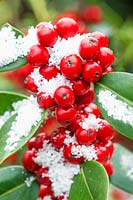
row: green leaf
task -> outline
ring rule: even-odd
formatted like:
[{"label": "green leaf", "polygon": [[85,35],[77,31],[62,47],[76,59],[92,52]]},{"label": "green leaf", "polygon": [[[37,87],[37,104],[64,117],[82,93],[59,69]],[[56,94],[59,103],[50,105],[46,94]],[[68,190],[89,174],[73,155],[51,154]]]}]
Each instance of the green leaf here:
[{"label": "green leaf", "polygon": [[33,174],[26,172],[23,167],[19,166],[7,166],[9,167],[4,167],[0,169],[0,200],[36,200],[38,195],[39,186],[35,180],[32,182],[30,187],[27,186],[25,182],[27,180],[31,178],[29,177],[33,177],[34,178]]},{"label": "green leaf", "polygon": [[74,182],[72,185],[70,192],[69,200],[81,200],[79,199],[88,200],[107,200],[109,183],[107,174],[106,174],[105,170],[102,166],[102,165],[95,161],[89,161],[81,165],[81,169],[79,174],[74,177]]},{"label": "green leaf", "polygon": [[114,172],[110,179],[111,181],[111,183],[125,191],[133,194],[133,156],[132,152],[128,150],[122,146],[118,144],[116,144],[115,147],[115,151],[113,156],[112,159],[113,164],[114,168]]},{"label": "green leaf", "polygon": [[[10,71],[11,70],[19,68],[23,66],[27,63],[27,61],[25,57],[21,58],[19,58],[15,61],[6,65],[2,67],[0,67],[0,72]],[[16,38],[18,38],[20,36],[24,36],[22,32],[14,27],[7,23],[2,26],[3,27],[11,27],[14,32],[15,32]]]},{"label": "green leaf", "polygon": [[[16,148],[13,150],[9,152],[10,151],[5,151],[6,141],[8,138],[8,133],[10,129],[13,122],[15,121],[16,115],[11,116],[4,124],[1,128],[0,131],[0,164],[8,157],[17,151],[26,144],[29,139],[33,136],[40,126],[41,124],[44,120],[45,114],[45,110],[42,114],[42,118],[41,119],[36,126],[33,126],[30,131],[27,137],[22,137],[17,144]],[[0,92],[0,115],[1,115],[6,111],[12,111],[12,103],[23,99],[27,97],[25,96],[9,92],[8,93],[4,92]]]},{"label": "green leaf", "polygon": [[[103,76],[100,80],[100,81],[95,84],[95,90],[96,102],[100,109],[103,116],[113,127],[115,129],[122,134],[127,137],[131,139],[133,139],[133,128],[132,115],[131,113],[133,113],[133,94],[132,96],[133,88],[133,74],[126,73],[122,72],[113,72],[115,73],[110,73]],[[103,105],[100,100],[99,95],[100,92],[104,91],[108,91],[112,93],[111,95],[115,96],[116,100],[120,100],[122,104],[126,104],[125,108],[126,107],[130,107],[131,111],[130,110],[130,115],[129,117],[129,112],[128,110],[126,114],[124,110],[120,107],[118,106],[121,104],[117,104],[117,106],[112,108],[111,107],[112,105],[112,100],[110,103],[110,98],[108,99],[107,100],[104,106]],[[113,110],[112,111],[116,113],[112,115],[109,114],[108,107],[110,110],[110,108]],[[119,113],[119,119],[117,119],[116,115],[118,115]],[[125,122],[126,117],[128,117],[128,121]],[[105,110],[105,106],[108,106],[107,110],[106,108]],[[120,120],[120,116],[121,118],[123,120]]]}]

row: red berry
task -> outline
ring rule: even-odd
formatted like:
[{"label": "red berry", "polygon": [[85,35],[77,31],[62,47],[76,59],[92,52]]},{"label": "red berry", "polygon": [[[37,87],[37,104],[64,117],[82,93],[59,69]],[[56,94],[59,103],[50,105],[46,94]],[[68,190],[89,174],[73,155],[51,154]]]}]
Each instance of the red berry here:
[{"label": "red berry", "polygon": [[77,146],[77,144],[71,144],[64,146],[64,152],[63,150],[64,157],[66,161],[71,163],[74,164],[78,164],[84,161],[84,160],[83,156],[80,156],[80,157],[76,155],[72,152],[72,148],[75,146]]},{"label": "red berry", "polygon": [[76,79],[71,81],[73,90],[75,95],[82,95],[86,94],[89,90],[90,86],[90,84],[85,81],[81,79]]},{"label": "red berry", "polygon": [[33,78],[29,75],[28,75],[24,81],[25,86],[25,90],[26,89],[31,92],[36,93],[38,90],[38,88],[35,83]]},{"label": "red berry", "polygon": [[109,157],[109,153],[106,147],[102,144],[95,144],[96,153],[97,157],[96,161],[100,162],[101,163],[106,163],[108,161]]},{"label": "red berry", "polygon": [[38,193],[39,198],[43,198],[42,199],[47,196],[53,196],[53,192],[51,188],[49,186],[41,184],[40,186],[39,195]]},{"label": "red berry", "polygon": [[81,73],[82,69],[82,61],[80,57],[75,54],[73,54],[63,57],[60,63],[60,69],[62,74],[69,79],[74,79],[79,77]]},{"label": "red berry", "polygon": [[79,33],[82,34],[83,34],[88,32],[88,28],[86,24],[82,21],[79,21],[77,22],[78,24]]},{"label": "red berry", "polygon": [[68,39],[66,38],[72,37],[78,33],[78,25],[76,21],[71,18],[63,18],[59,20],[56,24],[57,31],[60,37],[63,38]]},{"label": "red berry", "polygon": [[71,121],[70,125],[67,126],[68,129],[73,132],[77,132],[75,131],[80,127],[79,123],[83,120],[83,115],[81,114],[76,114],[75,118]]},{"label": "red berry", "polygon": [[81,17],[85,22],[92,23],[98,23],[102,21],[103,17],[101,8],[99,6],[91,5],[93,6],[88,6],[84,8],[82,12]]},{"label": "red berry", "polygon": [[93,61],[88,61],[90,62],[86,62],[83,67],[83,71],[82,74],[83,79],[87,81],[88,82],[95,82],[99,80],[101,78],[102,74],[102,67],[100,65]]},{"label": "red berry", "polygon": [[57,68],[55,68],[57,67],[53,65],[51,66],[45,65],[47,66],[42,66],[39,71],[39,72],[45,79],[49,80],[56,77],[58,72]]},{"label": "red berry", "polygon": [[84,95],[79,96],[78,95],[76,99],[79,104],[88,104],[94,101],[94,89],[91,87],[88,92]]},{"label": "red berry", "polygon": [[41,92],[37,94],[37,101],[40,107],[43,108],[49,108],[53,106],[54,106],[55,103],[53,98],[49,95],[45,95],[47,94],[45,92]]},{"label": "red berry", "polygon": [[74,103],[75,99],[75,97],[73,91],[67,86],[61,86],[57,88],[54,94],[54,98],[55,102],[59,105],[65,106],[72,105]]},{"label": "red berry", "polygon": [[40,43],[42,45],[46,47],[52,47],[56,42],[58,38],[58,36],[57,32],[54,28],[52,24],[46,22],[42,22],[41,24],[37,26],[37,36],[38,40]]},{"label": "red berry", "polygon": [[105,146],[107,150],[109,153],[109,158],[110,160],[114,152],[114,144],[109,140],[106,144],[105,142]]},{"label": "red berry", "polygon": [[33,137],[28,141],[27,145],[29,150],[31,150],[35,148],[36,138],[37,137]]},{"label": "red berry", "polygon": [[107,161],[107,162],[103,164],[104,167],[109,177],[113,175],[113,170],[114,172],[113,166],[110,160]]},{"label": "red berry", "polygon": [[114,131],[110,124],[105,120],[101,119],[99,123],[100,126],[97,132],[97,137],[101,142],[105,142],[112,139],[114,135]]},{"label": "red berry", "polygon": [[99,43],[97,39],[93,37],[87,37],[83,39],[80,44],[79,49],[79,53],[82,58],[86,60],[90,60],[95,58],[97,56],[99,49]]},{"label": "red berry", "polygon": [[77,142],[82,145],[89,145],[95,141],[96,139],[97,133],[96,135],[96,130],[92,127],[90,127],[86,130],[81,127],[76,131],[75,135]]},{"label": "red berry", "polygon": [[35,171],[35,169],[36,171],[38,167],[37,163],[35,163],[33,159],[37,156],[36,155],[34,151],[30,150],[26,151],[23,155],[22,159],[22,163],[25,169],[31,172]]},{"label": "red berry", "polygon": [[106,68],[103,72],[103,74],[105,74],[109,73],[114,72],[114,69],[110,66]]},{"label": "red berry", "polygon": [[102,47],[108,47],[108,42],[109,44],[108,37],[106,35],[101,32],[95,31],[97,32],[93,32],[92,31],[91,36],[97,39],[99,43],[99,46]]},{"label": "red berry", "polygon": [[93,103],[90,103],[87,107],[87,112],[95,115],[96,117],[96,118],[100,117],[100,111],[97,105]]},{"label": "red berry", "polygon": [[48,168],[40,168],[40,169],[36,171],[36,178],[39,184],[43,184],[49,186],[51,185],[51,181],[49,177],[48,176]]},{"label": "red berry", "polygon": [[51,142],[54,147],[58,149],[62,148],[64,144],[64,141],[66,137],[66,129],[62,127],[55,129],[52,133],[51,138]]},{"label": "red berry", "polygon": [[46,64],[48,61],[49,57],[49,53],[47,49],[41,45],[35,45],[31,47],[30,50],[29,54],[27,55],[27,59],[30,64],[32,65],[36,65],[40,66]]},{"label": "red berry", "polygon": [[101,47],[99,53],[98,51],[97,59],[100,63],[100,64],[104,71],[105,69],[106,71],[106,67],[107,68],[113,64],[114,60],[114,54],[112,50],[108,48],[104,47]]},{"label": "red berry", "polygon": [[58,106],[56,110],[56,117],[59,123],[63,124],[64,125],[69,125],[71,121],[75,118],[76,113],[76,109],[72,106],[66,107]]},{"label": "red berry", "polygon": [[42,132],[44,133],[39,133],[36,137],[34,146],[35,150],[37,150],[43,147],[43,144],[46,139],[48,141],[50,139],[50,135],[46,134],[48,133]]}]

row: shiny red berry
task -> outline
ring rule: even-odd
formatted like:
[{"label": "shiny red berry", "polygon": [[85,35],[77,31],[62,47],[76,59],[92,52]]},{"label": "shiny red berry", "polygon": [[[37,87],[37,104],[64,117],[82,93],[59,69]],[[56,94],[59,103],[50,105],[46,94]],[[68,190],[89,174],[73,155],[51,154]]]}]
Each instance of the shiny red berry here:
[{"label": "shiny red berry", "polygon": [[64,106],[72,105],[73,104],[75,100],[75,96],[73,92],[70,87],[66,86],[61,86],[59,87],[55,90],[54,97],[55,102],[59,105]]},{"label": "shiny red berry", "polygon": [[32,65],[36,65],[40,66],[46,64],[48,61],[49,57],[49,53],[47,49],[41,45],[35,45],[31,47],[30,50],[29,54],[27,56],[27,61]]},{"label": "shiny red berry", "polygon": [[38,167],[37,162],[36,164],[34,160],[33,160],[36,156],[35,152],[31,150],[26,151],[23,155],[22,159],[22,163],[25,169],[31,172],[35,171],[35,169],[36,171]]},{"label": "shiny red berry", "polygon": [[77,146],[77,144],[71,144],[64,146],[64,152],[63,150],[64,158],[67,162],[69,162],[73,164],[79,164],[84,161],[84,160],[83,156],[74,155],[76,154],[74,152],[73,154],[72,148],[75,146]]},{"label": "shiny red berry", "polygon": [[100,162],[101,163],[106,163],[108,161],[109,157],[109,153],[107,149],[104,144],[95,144],[95,148],[97,157],[96,161]]},{"label": "shiny red berry", "polygon": [[112,50],[108,48],[104,47],[101,47],[99,53],[98,51],[97,59],[100,63],[100,64],[104,71],[105,69],[106,71],[106,67],[107,68],[113,64],[115,57],[114,59],[114,54]]},{"label": "shiny red berry", "polygon": [[74,118],[75,118],[76,114],[76,109],[72,106],[66,107],[58,106],[56,110],[56,117],[59,123],[63,124],[64,125],[69,125]]},{"label": "shiny red berry", "polygon": [[66,129],[62,127],[60,127],[58,128],[53,130],[52,134],[51,135],[51,140],[50,140],[53,146],[58,149],[62,148],[64,144],[64,141],[66,137]]},{"label": "shiny red berry", "polygon": [[94,89],[91,87],[88,92],[84,95],[78,96],[76,97],[76,101],[80,104],[88,104],[94,101]]},{"label": "shiny red berry", "polygon": [[49,186],[51,185],[51,181],[49,177],[48,176],[48,168],[41,168],[37,170],[36,173],[36,178],[39,184],[41,184]]},{"label": "shiny red berry", "polygon": [[42,45],[46,47],[52,47],[56,42],[58,38],[58,34],[56,30],[54,28],[52,24],[46,22],[42,22],[41,24],[37,26],[37,36],[38,40],[40,43]]},{"label": "shiny red berry", "polygon": [[100,65],[93,61],[88,61],[90,62],[86,62],[83,67],[83,69],[82,76],[85,81],[90,82],[95,82],[99,80],[101,78],[102,74],[102,67]]},{"label": "shiny red berry", "polygon": [[[34,145],[34,149],[37,150],[43,147],[43,145],[44,141],[48,141],[50,139],[50,135],[46,134],[48,133],[43,132],[38,134],[37,135],[35,139]],[[30,144],[30,139],[29,142]],[[32,139],[31,138],[31,140],[32,140]],[[29,145],[28,144],[28,146],[29,146]]]},{"label": "shiny red berry", "polygon": [[38,88],[36,84],[35,83],[34,79],[29,75],[28,75],[24,81],[24,85],[25,89],[31,92],[36,93],[38,90]]},{"label": "shiny red berry", "polygon": [[27,146],[29,150],[31,150],[35,148],[36,138],[37,137],[33,137],[28,141]]},{"label": "shiny red berry", "polygon": [[37,94],[37,101],[40,107],[43,108],[49,108],[53,106],[54,106],[55,103],[53,98],[49,95],[45,95],[47,94],[45,92],[41,92]]},{"label": "shiny red berry", "polygon": [[39,71],[39,72],[45,79],[49,80],[56,77],[58,72],[57,68],[55,67],[57,66],[51,65],[52,66],[47,65],[46,66],[42,66]]},{"label": "shiny red berry", "polygon": [[73,54],[63,57],[60,63],[60,68],[61,72],[66,78],[70,79],[74,79],[79,77],[81,73],[82,69],[82,61],[80,57],[75,54]]},{"label": "shiny red berry", "polygon": [[91,85],[82,79],[74,79],[76,80],[71,80],[71,82],[74,94],[77,95],[82,95],[86,94],[89,90],[90,86]]},{"label": "shiny red berry", "polygon": [[51,188],[52,187],[50,187],[46,185],[41,184],[40,187],[38,196],[40,197],[38,198],[42,198],[42,199],[47,196],[51,196],[52,197],[53,196],[53,192]]},{"label": "shiny red berry", "polygon": [[76,132],[79,127],[80,129],[80,127],[79,123],[83,120],[84,116],[83,115],[79,113],[80,114],[76,114],[75,118],[71,121],[70,125],[67,126],[68,129],[74,133]]},{"label": "shiny red berry", "polygon": [[90,103],[86,108],[86,110],[87,112],[95,115],[97,119],[99,116],[100,118],[100,111],[97,105],[93,103]]},{"label": "shiny red berry", "polygon": [[108,42],[109,44],[108,37],[106,35],[101,32],[95,31],[97,32],[93,32],[92,31],[91,36],[97,39],[99,43],[99,46],[102,47],[108,47]]},{"label": "shiny red berry", "polygon": [[110,160],[114,152],[114,145],[112,141],[111,143],[110,139],[106,144],[105,142],[105,146],[109,154],[109,158]]},{"label": "shiny red berry", "polygon": [[114,131],[110,124],[105,120],[101,119],[99,123],[99,128],[97,132],[97,138],[100,140],[98,141],[104,142],[112,139],[114,135]]},{"label": "shiny red berry", "polygon": [[92,127],[90,127],[86,130],[81,127],[76,131],[75,135],[77,142],[82,145],[89,145],[95,141],[96,139],[97,133],[96,135],[96,130]]},{"label": "shiny red berry", "polygon": [[107,162],[103,164],[104,167],[109,177],[113,175],[114,169],[112,164],[110,160],[107,161]]},{"label": "shiny red berry", "polygon": [[58,22],[57,20],[56,27],[57,31],[60,37],[63,38],[68,39],[66,38],[72,37],[78,33],[78,25],[76,21],[74,19],[70,18],[61,18]]},{"label": "shiny red berry", "polygon": [[97,39],[93,37],[87,37],[83,39],[80,44],[79,49],[79,53],[82,58],[86,60],[90,60],[95,58],[97,56],[99,49],[99,43]]}]

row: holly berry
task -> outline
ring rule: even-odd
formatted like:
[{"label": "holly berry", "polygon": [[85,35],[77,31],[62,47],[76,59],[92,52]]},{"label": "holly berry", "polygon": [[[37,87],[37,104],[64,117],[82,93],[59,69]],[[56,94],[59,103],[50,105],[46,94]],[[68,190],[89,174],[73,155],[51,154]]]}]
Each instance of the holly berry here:
[{"label": "holly berry", "polygon": [[102,67],[100,65],[93,61],[88,61],[90,62],[86,62],[83,67],[83,71],[82,74],[83,79],[87,81],[88,82],[95,82],[99,80],[101,78],[102,74]]},{"label": "holly berry", "polygon": [[86,22],[91,23],[98,23],[102,21],[103,17],[102,11],[100,7],[99,6],[91,5],[93,6],[88,6],[84,8],[81,14],[81,18]]},{"label": "holly berry", "polygon": [[36,153],[34,151],[30,150],[26,151],[23,155],[22,159],[22,163],[25,169],[31,172],[35,171],[35,169],[36,171],[38,167],[37,162],[36,164],[34,160],[32,160],[36,157]]},{"label": "holly berry", "polygon": [[101,119],[99,123],[99,128],[97,132],[97,136],[99,140],[99,141],[104,142],[105,142],[112,139],[114,135],[114,131],[110,124],[105,120]]},{"label": "holly berry", "polygon": [[30,139],[27,144],[29,150],[33,149],[37,150],[43,147],[43,144],[45,140],[49,140],[50,138],[50,137],[47,133],[43,132],[41,134],[40,132],[37,136]]},{"label": "holly berry", "polygon": [[72,106],[65,107],[59,106],[58,106],[56,110],[56,117],[59,123],[63,124],[64,125],[69,125],[74,118],[75,118],[76,114],[76,109]]},{"label": "holly berry", "polygon": [[31,92],[36,93],[38,90],[38,88],[36,84],[35,83],[34,79],[29,75],[28,75],[24,81],[24,85],[25,89]]},{"label": "holly berry", "polygon": [[68,162],[72,163],[73,164],[78,164],[84,161],[84,160],[83,156],[79,156],[79,157],[72,152],[72,148],[75,146],[77,146],[77,144],[68,144],[70,145],[65,145],[64,147],[63,156],[64,154],[64,159]]},{"label": "holly berry", "polygon": [[49,95],[45,95],[47,94],[45,92],[41,92],[37,94],[37,101],[40,107],[43,108],[49,108],[53,106],[54,106],[55,103],[53,98]]},{"label": "holly berry", "polygon": [[86,108],[85,110],[89,113],[93,114],[97,117],[96,118],[100,117],[100,111],[97,105],[93,103],[90,103]]},{"label": "holly berry", "polygon": [[80,126],[79,123],[83,120],[84,116],[85,115],[83,115],[79,113],[80,114],[76,114],[75,118],[71,121],[70,125],[67,126],[68,129],[74,133],[75,133]]},{"label": "holly berry", "polygon": [[74,79],[79,77],[81,73],[82,69],[82,61],[80,57],[75,54],[71,54],[71,55],[66,56],[61,59],[60,66],[61,73],[67,78],[70,79]]},{"label": "holly berry", "polygon": [[96,135],[96,130],[92,127],[90,127],[86,130],[81,127],[76,131],[75,135],[77,142],[82,145],[89,145],[95,141],[96,139],[97,133]]},{"label": "holly berry", "polygon": [[112,176],[114,169],[112,164],[110,160],[107,161],[107,162],[103,164],[104,167],[109,177]]},{"label": "holly berry", "polygon": [[57,88],[54,94],[54,98],[55,102],[59,105],[64,106],[72,105],[74,103],[75,99],[75,98],[74,94],[70,87],[66,86],[61,86]]},{"label": "holly berry", "polygon": [[38,196],[43,199],[43,198],[47,196],[51,196],[52,197],[53,196],[53,192],[51,188],[52,187],[50,187],[46,185],[41,184],[40,187]]},{"label": "holly berry", "polygon": [[76,80],[71,80],[72,87],[75,95],[82,95],[86,94],[89,90],[90,86],[91,85],[82,79],[74,79]]},{"label": "holly berry", "polygon": [[48,61],[49,57],[49,53],[47,49],[41,45],[35,45],[31,47],[30,50],[29,54],[27,56],[27,61],[32,65],[36,65],[40,66],[46,64]]},{"label": "holly berry", "polygon": [[56,129],[52,132],[51,136],[51,140],[50,140],[53,146],[58,149],[62,148],[64,144],[64,141],[66,137],[66,129],[62,127]]},{"label": "holly berry", "polygon": [[106,47],[101,47],[99,53],[98,51],[97,59],[100,63],[100,64],[103,69],[104,70],[105,70],[110,66],[113,64],[114,60],[114,54],[112,50]]},{"label": "holly berry", "polygon": [[114,145],[109,139],[107,143],[104,143],[105,146],[109,154],[109,158],[110,160],[114,152]]},{"label": "holly berry", "polygon": [[38,182],[38,183],[49,186],[51,185],[51,181],[49,177],[48,176],[48,168],[40,168],[40,169],[36,171],[36,178]]},{"label": "holly berry", "polygon": [[90,60],[95,58],[97,56],[99,49],[99,44],[98,40],[94,37],[87,37],[83,39],[80,44],[79,49],[79,53],[82,58],[86,60]]},{"label": "holly berry", "polygon": [[39,72],[45,79],[49,80],[56,77],[58,72],[57,68],[55,67],[57,66],[51,65],[52,66],[47,65],[46,66],[42,66],[39,71]]},{"label": "holly berry", "polygon": [[37,36],[38,40],[40,43],[42,45],[46,47],[52,47],[56,42],[58,38],[58,34],[56,30],[54,28],[52,24],[44,22],[41,23],[41,24],[37,26]]},{"label": "holly berry", "polygon": [[58,22],[57,20],[56,27],[58,34],[61,38],[65,38],[66,39],[75,35],[78,33],[78,25],[76,21],[74,19],[70,18],[64,18],[60,19]]},{"label": "holly berry", "polygon": [[76,101],[80,104],[88,104],[94,101],[94,89],[91,87],[88,92],[84,95],[78,96],[76,97]]},{"label": "holly berry", "polygon": [[97,144],[93,145],[95,146],[97,158],[96,161],[100,162],[101,163],[106,163],[108,161],[109,157],[109,153],[107,148],[102,144]]},{"label": "holly berry", "polygon": [[101,32],[95,31],[97,32],[93,32],[92,31],[91,36],[97,39],[99,43],[99,46],[102,47],[108,47],[108,42],[109,44],[108,37],[106,35]]}]

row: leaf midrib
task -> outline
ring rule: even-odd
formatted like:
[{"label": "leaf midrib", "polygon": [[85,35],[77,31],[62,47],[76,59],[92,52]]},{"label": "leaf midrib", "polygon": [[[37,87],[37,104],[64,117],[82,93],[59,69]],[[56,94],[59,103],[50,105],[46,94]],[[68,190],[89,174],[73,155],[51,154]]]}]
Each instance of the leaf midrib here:
[{"label": "leaf midrib", "polygon": [[133,107],[133,103],[128,99],[127,99],[121,95],[117,93],[117,92],[110,88],[106,86],[99,82],[96,83],[96,84],[107,90],[109,90],[116,94],[119,98],[120,99],[121,99],[129,104]]},{"label": "leaf midrib", "polygon": [[85,183],[86,187],[91,198],[91,200],[95,200],[94,199],[88,185],[86,178],[84,174],[84,171],[82,167],[81,168],[81,174]]},{"label": "leaf midrib", "polygon": [[17,189],[20,189],[27,185],[24,184],[26,183],[24,183],[20,184],[20,185],[13,188],[9,190],[1,195],[0,194],[0,198],[4,197],[8,195],[13,192],[17,191]]}]

